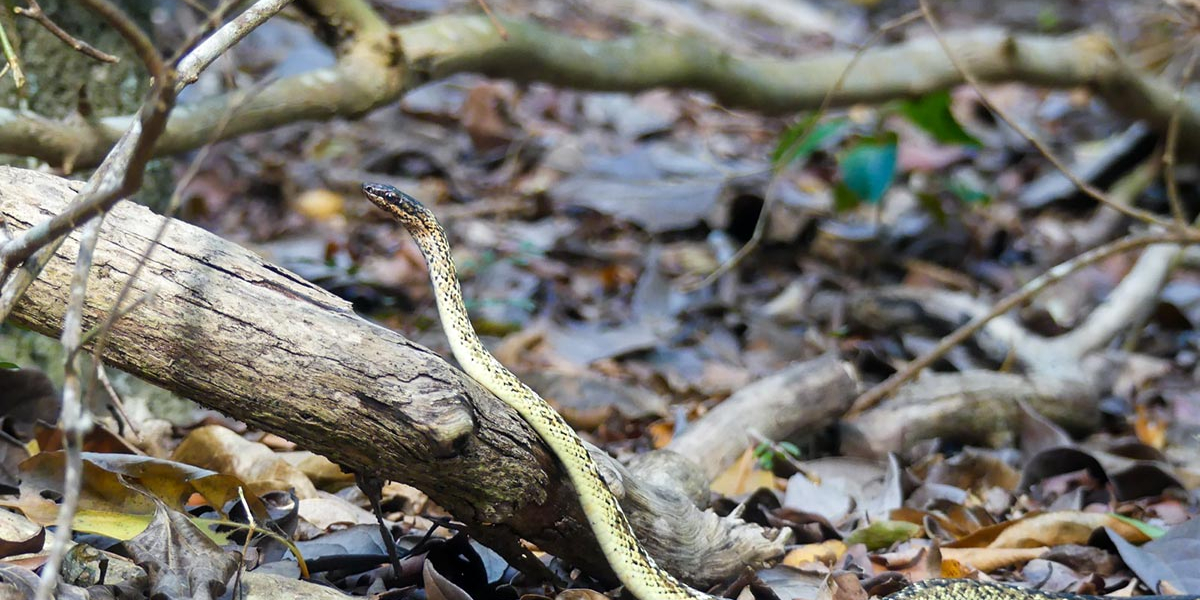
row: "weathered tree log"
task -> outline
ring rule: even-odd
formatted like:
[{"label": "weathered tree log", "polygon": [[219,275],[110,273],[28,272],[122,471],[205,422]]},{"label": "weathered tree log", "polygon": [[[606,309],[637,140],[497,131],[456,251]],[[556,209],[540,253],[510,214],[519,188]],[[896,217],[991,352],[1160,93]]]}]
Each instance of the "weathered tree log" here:
[{"label": "weathered tree log", "polygon": [[[172,221],[132,287],[130,298],[153,294],[112,327],[103,359],[109,364],[262,429],[277,433],[350,469],[413,484],[466,523],[475,536],[513,558],[516,537],[524,538],[595,575],[611,576],[580,511],[575,494],[550,453],[515,412],[434,353],[354,314],[348,303],[232,243],[183,222]],[[657,556],[666,567],[692,565],[676,574],[702,584],[725,578],[743,564],[755,564],[780,551],[779,543],[755,534],[755,527],[701,513],[680,494],[662,493],[651,484],[628,480],[614,482],[625,497],[621,501],[635,522],[649,520],[676,529],[705,532]],[[85,307],[85,330],[96,325],[107,313],[164,219],[137,204],[122,202],[106,217],[95,256]],[[70,181],[30,171],[0,166],[0,215],[10,232],[23,231],[60,210],[74,194]],[[59,335],[78,242],[70,238],[12,313],[12,322],[48,335]]]},{"label": "weathered tree log", "polygon": [[756,441],[751,435],[755,432],[768,439],[780,440],[801,431],[813,431],[831,424],[848,410],[858,390],[859,380],[855,367],[832,354],[800,363],[796,363],[739,390],[669,444],[668,449],[693,459],[702,466],[709,479],[714,477]]}]

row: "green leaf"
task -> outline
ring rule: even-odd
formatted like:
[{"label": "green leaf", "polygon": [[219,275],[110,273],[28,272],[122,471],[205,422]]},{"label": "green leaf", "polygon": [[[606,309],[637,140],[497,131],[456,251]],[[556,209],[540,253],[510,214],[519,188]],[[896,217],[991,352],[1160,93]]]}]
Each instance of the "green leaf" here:
[{"label": "green leaf", "polygon": [[791,126],[784,132],[771,156],[772,165],[777,169],[808,158],[812,153],[821,148],[837,134],[847,127],[848,122],[845,118],[833,119],[819,124],[815,124],[819,115],[815,113],[807,118]]},{"label": "green leaf", "polygon": [[912,523],[900,521],[878,521],[866,527],[855,531],[845,538],[844,542],[848,545],[852,545],[856,543],[864,543],[869,550],[876,550],[889,547],[896,542],[908,540],[918,534],[922,528],[918,525]]},{"label": "green leaf", "polygon": [[1114,513],[1110,513],[1110,516],[1127,524],[1137,529],[1152,539],[1156,539],[1165,535],[1167,531],[1161,528],[1155,526],[1129,517]]},{"label": "green leaf", "polygon": [[0,369],[13,370],[21,369],[19,365],[9,362],[4,362],[0,361]]},{"label": "green leaf", "polygon": [[990,202],[991,198],[986,192],[978,189],[969,183],[959,178],[953,178],[947,184],[947,189],[956,197],[961,201],[967,204],[986,204]]},{"label": "green leaf", "polygon": [[920,206],[935,219],[938,225],[944,227],[948,221],[948,217],[943,208],[937,196],[933,194],[923,192],[916,194],[916,198]]},{"label": "green leaf", "polygon": [[914,100],[908,100],[901,103],[900,112],[916,125],[931,135],[936,141],[946,144],[960,144],[972,146],[981,146],[980,142],[962,128],[950,111],[950,95],[948,91],[942,90],[928,94]]},{"label": "green leaf", "polygon": [[768,471],[773,470],[774,456],[774,452],[770,444],[766,442],[762,442],[754,448],[753,455],[760,467],[764,470]]},{"label": "green leaf", "polygon": [[793,443],[784,441],[778,443],[778,447],[786,453],[793,457],[800,457],[800,449]]},{"label": "green leaf", "polygon": [[844,184],[858,199],[873,204],[877,204],[891,185],[896,175],[897,153],[896,135],[892,134],[881,140],[870,140],[860,142],[843,155],[840,161],[840,167]]},{"label": "green leaf", "polygon": [[838,182],[834,188],[834,206],[835,212],[841,213],[855,209],[861,204],[861,199],[843,182]]}]

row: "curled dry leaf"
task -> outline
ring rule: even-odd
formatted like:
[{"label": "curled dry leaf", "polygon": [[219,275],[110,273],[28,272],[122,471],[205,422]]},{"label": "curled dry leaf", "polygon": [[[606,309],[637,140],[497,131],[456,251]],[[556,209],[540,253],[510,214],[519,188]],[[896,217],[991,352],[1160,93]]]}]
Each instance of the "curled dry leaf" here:
[{"label": "curled dry leaf", "polygon": [[429,600],[473,600],[468,593],[437,572],[430,560],[425,560],[423,567],[423,575],[425,591]]},{"label": "curled dry leaf", "polygon": [[42,550],[45,537],[45,529],[21,515],[7,510],[0,510],[0,559],[22,554],[35,553]]}]

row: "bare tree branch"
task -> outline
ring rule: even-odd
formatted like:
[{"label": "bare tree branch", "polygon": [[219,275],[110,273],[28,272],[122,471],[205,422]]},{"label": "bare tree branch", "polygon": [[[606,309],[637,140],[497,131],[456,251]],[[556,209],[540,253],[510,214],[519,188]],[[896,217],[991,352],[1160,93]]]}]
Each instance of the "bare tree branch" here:
[{"label": "bare tree branch", "polygon": [[[485,16],[437,18],[378,33],[375,20],[353,10],[339,20],[368,23],[333,67],[277,80],[236,111],[224,136],[228,138],[300,121],[356,116],[395,101],[413,85],[467,71],[522,81],[545,81],[578,89],[632,91],[663,87],[710,91],[723,105],[779,113],[817,108],[856,53],[836,52],[799,59],[743,58],[713,48],[702,41],[645,34],[605,41],[584,40],[553,32],[526,21],[500,20],[510,35],[504,42]],[[981,82],[1021,81],[1034,85],[1065,88],[1087,86],[1129,119],[1143,119],[1165,132],[1176,104],[1176,86],[1163,79],[1147,76],[1126,62],[1106,36],[1096,33],[1061,36],[1015,35],[996,30],[976,30],[945,34],[947,46]],[[920,39],[867,51],[831,100],[832,107],[908,97],[964,83],[962,76],[935,39]],[[77,166],[95,164],[130,122],[130,117],[108,117],[86,128],[42,118],[26,111],[0,109],[0,152],[33,156],[58,165],[73,156]],[[192,149],[206,142],[213,125],[230,105],[243,100],[237,91],[181,107],[173,116],[155,151],[161,155]],[[1187,95],[1179,113],[1181,151],[1190,156],[1200,153],[1200,97]]]},{"label": "bare tree branch", "polygon": [[1168,244],[1161,249],[1166,252],[1178,252],[1171,244],[1200,242],[1200,235],[1185,230],[1180,232],[1160,232],[1129,235],[1083,253],[1049,269],[995,304],[987,313],[977,316],[945,337],[932,349],[909,363],[902,369],[857,398],[847,416],[855,416],[876,405],[941,357],[949,350],[968,339],[993,319],[1008,312],[1039,293],[1044,289],[1083,267],[1120,253],[1155,244]]}]

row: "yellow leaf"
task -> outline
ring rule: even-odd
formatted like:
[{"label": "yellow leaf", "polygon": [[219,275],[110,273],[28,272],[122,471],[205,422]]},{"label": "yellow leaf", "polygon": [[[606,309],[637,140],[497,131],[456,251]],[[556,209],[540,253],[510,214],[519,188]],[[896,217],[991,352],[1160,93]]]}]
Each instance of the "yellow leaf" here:
[{"label": "yellow leaf", "polygon": [[308,218],[319,221],[327,220],[343,214],[345,199],[342,195],[327,189],[312,189],[304,192],[292,200],[291,205],[294,210]]},{"label": "yellow leaf", "polygon": [[845,543],[839,540],[827,540],[823,542],[804,545],[789,551],[785,556],[782,562],[786,565],[796,567],[809,563],[818,562],[830,566],[834,564],[845,554],[847,547]]},{"label": "yellow leaf", "polygon": [[1039,557],[1047,551],[1047,547],[1023,548],[952,548],[942,547],[941,552],[943,557],[942,576],[949,578],[962,578],[961,574],[957,575],[948,573],[948,563],[956,564],[961,569],[965,569],[967,564],[975,570],[989,573],[1001,568],[1019,565]]},{"label": "yellow leaf", "polygon": [[713,480],[711,490],[730,497],[734,497],[748,493],[763,487],[770,489],[780,489],[776,481],[776,477],[772,473],[755,468],[756,462],[753,457],[751,449],[747,449],[737,461]]}]

